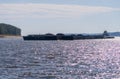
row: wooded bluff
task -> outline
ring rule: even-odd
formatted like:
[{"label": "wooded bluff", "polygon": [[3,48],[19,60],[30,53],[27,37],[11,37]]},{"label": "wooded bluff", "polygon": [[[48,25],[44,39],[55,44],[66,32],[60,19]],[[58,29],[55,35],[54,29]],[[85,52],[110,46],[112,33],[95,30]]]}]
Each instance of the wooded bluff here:
[{"label": "wooded bluff", "polygon": [[8,35],[21,36],[21,29],[9,24],[1,23],[0,24],[0,35]]}]

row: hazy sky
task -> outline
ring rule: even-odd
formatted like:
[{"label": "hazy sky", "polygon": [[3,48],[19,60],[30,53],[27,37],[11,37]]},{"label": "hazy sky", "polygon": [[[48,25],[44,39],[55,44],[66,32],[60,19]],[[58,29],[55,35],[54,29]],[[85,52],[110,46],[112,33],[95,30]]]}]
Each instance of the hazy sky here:
[{"label": "hazy sky", "polygon": [[114,31],[120,31],[120,0],[0,0],[0,23],[5,23],[9,24],[14,25],[22,29],[22,35],[33,34],[55,33],[97,33],[105,31],[103,30]]}]

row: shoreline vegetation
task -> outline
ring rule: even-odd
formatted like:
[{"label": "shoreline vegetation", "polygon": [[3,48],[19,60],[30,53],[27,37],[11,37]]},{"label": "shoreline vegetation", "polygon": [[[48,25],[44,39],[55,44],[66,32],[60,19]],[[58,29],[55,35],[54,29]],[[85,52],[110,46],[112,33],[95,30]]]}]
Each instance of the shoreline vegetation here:
[{"label": "shoreline vegetation", "polygon": [[0,38],[4,38],[8,37],[6,38],[16,37],[20,37],[21,35],[21,29],[15,26],[9,24],[1,23],[0,24]]}]

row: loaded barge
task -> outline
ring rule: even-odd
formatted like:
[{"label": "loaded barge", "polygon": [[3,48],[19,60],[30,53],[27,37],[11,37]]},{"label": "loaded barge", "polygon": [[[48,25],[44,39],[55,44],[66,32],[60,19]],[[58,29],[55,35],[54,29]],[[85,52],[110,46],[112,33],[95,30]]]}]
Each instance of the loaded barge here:
[{"label": "loaded barge", "polygon": [[33,35],[23,36],[23,39],[26,40],[80,40],[84,39],[82,40],[87,39],[111,39],[115,37],[109,35],[106,30],[105,32],[104,30],[104,33],[102,34],[97,34],[95,35],[96,34],[92,35],[76,34],[65,34],[59,33],[55,35],[53,34],[48,33],[48,34],[37,35]]}]

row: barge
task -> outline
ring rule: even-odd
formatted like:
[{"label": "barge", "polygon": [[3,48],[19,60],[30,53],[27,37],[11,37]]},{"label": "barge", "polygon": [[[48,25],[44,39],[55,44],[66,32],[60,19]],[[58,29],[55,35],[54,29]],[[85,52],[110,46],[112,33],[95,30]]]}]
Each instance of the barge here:
[{"label": "barge", "polygon": [[55,35],[53,34],[49,34],[37,35],[33,35],[23,36],[23,39],[26,40],[78,40],[91,39],[113,39],[114,37],[113,36],[109,36],[109,35],[105,30],[103,34],[97,34],[95,35],[96,34],[92,35],[76,34],[65,34],[59,33]]}]

